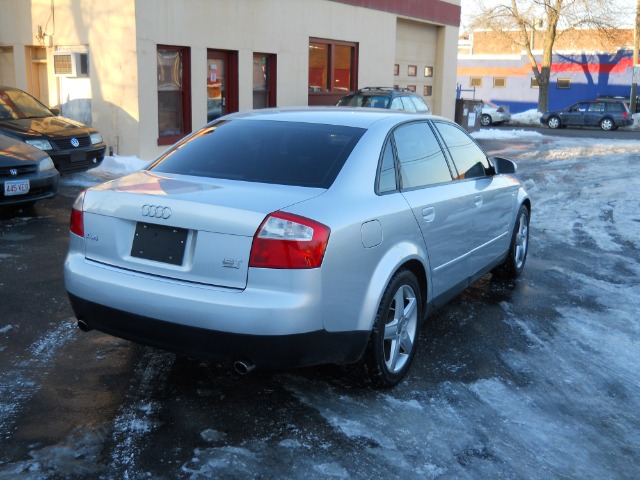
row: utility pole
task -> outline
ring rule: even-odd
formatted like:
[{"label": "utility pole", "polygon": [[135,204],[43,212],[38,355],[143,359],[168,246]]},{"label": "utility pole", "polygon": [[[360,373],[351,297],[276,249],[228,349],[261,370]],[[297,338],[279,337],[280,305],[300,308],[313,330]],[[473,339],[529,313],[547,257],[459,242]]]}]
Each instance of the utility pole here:
[{"label": "utility pole", "polygon": [[636,112],[636,105],[638,74],[638,52],[640,44],[640,0],[637,0],[636,14],[635,19],[634,39],[633,58],[633,68],[630,103],[632,114]]}]

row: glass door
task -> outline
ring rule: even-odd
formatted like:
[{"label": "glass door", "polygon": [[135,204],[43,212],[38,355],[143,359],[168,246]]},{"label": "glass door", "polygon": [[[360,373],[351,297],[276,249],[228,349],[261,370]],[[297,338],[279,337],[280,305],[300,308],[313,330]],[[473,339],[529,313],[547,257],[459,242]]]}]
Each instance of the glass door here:
[{"label": "glass door", "polygon": [[226,114],[228,110],[229,98],[228,100],[227,81],[228,53],[220,51],[208,50],[207,55],[207,123]]},{"label": "glass door", "polygon": [[276,100],[275,96],[276,90],[276,55],[270,54],[254,54],[253,59],[253,109],[276,107]]}]

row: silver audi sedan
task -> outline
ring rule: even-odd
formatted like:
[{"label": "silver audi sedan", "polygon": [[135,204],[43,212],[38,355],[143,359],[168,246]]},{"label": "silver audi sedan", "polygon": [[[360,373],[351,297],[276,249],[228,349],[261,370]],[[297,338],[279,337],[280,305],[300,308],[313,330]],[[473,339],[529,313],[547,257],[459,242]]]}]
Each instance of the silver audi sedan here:
[{"label": "silver audi sedan", "polygon": [[168,150],[145,170],[87,190],[78,196],[71,212],[70,244],[65,263],[65,285],[80,327],[171,350],[226,362],[245,374],[256,367],[285,368],[329,363],[352,364],[368,383],[384,388],[395,386],[407,374],[418,347],[422,321],[433,311],[488,271],[516,278],[523,270],[526,261],[531,203],[509,159],[488,157],[462,128],[444,118],[370,109],[308,108],[285,110],[263,110],[225,116],[208,124]]}]

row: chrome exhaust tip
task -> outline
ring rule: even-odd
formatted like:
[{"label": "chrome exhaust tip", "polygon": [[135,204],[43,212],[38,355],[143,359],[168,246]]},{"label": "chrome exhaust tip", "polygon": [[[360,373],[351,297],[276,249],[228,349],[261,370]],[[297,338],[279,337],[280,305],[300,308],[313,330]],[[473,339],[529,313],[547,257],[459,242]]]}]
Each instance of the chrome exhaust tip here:
[{"label": "chrome exhaust tip", "polygon": [[81,331],[82,330],[83,332],[87,332],[91,330],[92,328],[83,320],[78,320],[77,324]]},{"label": "chrome exhaust tip", "polygon": [[241,375],[246,375],[253,371],[257,367],[249,360],[245,359],[241,359],[234,362],[233,366],[236,372]]}]

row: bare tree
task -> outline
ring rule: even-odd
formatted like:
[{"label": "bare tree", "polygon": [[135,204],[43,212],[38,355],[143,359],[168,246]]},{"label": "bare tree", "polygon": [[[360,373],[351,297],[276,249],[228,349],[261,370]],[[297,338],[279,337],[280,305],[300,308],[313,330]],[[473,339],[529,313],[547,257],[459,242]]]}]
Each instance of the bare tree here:
[{"label": "bare tree", "polygon": [[[548,109],[549,85],[554,46],[557,39],[566,32],[587,29],[605,38],[613,28],[619,27],[621,10],[614,1],[608,0],[483,0],[476,3],[476,13],[471,16],[469,27],[473,29],[487,29],[499,32],[514,45],[523,49],[529,60],[533,74],[539,86],[538,110],[545,113]],[[534,54],[534,38],[541,38],[542,44],[540,62]]]}]

